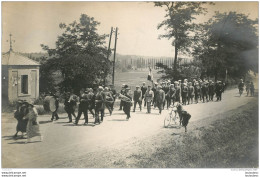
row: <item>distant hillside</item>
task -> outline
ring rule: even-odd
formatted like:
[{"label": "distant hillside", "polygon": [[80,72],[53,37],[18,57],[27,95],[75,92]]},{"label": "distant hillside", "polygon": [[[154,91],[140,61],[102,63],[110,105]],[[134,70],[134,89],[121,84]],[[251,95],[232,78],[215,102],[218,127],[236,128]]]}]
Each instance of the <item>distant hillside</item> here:
[{"label": "distant hillside", "polygon": [[[148,66],[151,66],[152,68],[156,68],[156,64],[157,62],[161,62],[167,65],[172,65],[174,58],[168,57],[156,57],[148,56],[132,55],[128,55],[116,54],[116,69],[119,70],[125,70],[143,68],[148,68]],[[40,52],[38,53],[20,53],[20,54],[36,61],[41,62],[45,59],[49,57],[47,53],[44,53]],[[189,58],[182,58],[180,57],[179,59],[180,63],[185,63],[191,61],[191,59]],[[109,59],[111,60],[109,61],[113,61],[113,57],[114,55],[112,54]]]}]

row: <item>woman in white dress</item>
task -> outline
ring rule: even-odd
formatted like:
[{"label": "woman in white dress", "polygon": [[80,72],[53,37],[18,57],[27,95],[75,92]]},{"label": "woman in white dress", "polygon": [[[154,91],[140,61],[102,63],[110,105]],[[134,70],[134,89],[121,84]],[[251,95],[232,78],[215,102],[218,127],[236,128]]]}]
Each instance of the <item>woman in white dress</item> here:
[{"label": "woman in white dress", "polygon": [[39,124],[37,120],[38,114],[37,110],[36,109],[33,104],[30,103],[28,107],[29,111],[27,115],[23,118],[26,119],[28,119],[27,128],[26,127],[27,139],[27,143],[31,141],[31,138],[38,136],[40,141],[42,141],[42,137],[39,130]]}]

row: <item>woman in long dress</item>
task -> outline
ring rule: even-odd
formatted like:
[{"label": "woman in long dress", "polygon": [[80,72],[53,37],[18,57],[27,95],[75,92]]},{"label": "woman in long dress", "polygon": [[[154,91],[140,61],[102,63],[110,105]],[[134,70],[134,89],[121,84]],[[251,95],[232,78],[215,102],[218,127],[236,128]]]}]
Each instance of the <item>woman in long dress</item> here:
[{"label": "woman in long dress", "polygon": [[31,141],[31,138],[38,136],[40,141],[42,141],[42,137],[39,130],[39,124],[37,120],[38,114],[36,109],[33,104],[29,104],[28,108],[29,110],[28,114],[24,117],[24,119],[28,119],[27,128],[26,127],[27,139],[27,143]]}]

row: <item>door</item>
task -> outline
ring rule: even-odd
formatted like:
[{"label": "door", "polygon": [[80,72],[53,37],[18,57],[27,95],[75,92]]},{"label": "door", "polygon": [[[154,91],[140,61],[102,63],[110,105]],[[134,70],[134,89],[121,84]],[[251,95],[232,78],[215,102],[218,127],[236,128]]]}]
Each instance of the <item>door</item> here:
[{"label": "door", "polygon": [[36,96],[37,92],[37,71],[36,70],[32,70],[31,73],[31,98],[37,98],[37,94]]}]

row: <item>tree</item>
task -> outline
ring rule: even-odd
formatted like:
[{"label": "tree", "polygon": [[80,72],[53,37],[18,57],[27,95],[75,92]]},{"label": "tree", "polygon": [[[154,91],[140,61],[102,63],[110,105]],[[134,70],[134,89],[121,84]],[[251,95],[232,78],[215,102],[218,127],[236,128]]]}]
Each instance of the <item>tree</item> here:
[{"label": "tree", "polygon": [[194,20],[196,16],[206,12],[206,8],[201,7],[206,2],[155,2],[155,6],[162,7],[164,7],[166,12],[165,19],[158,25],[158,29],[162,28],[164,25],[166,32],[166,34],[158,36],[161,38],[173,39],[172,43],[172,47],[173,45],[175,49],[175,55],[173,65],[173,74],[177,76],[178,76],[177,69],[177,64],[178,56],[179,52],[185,53],[190,52],[190,47],[192,43],[191,40],[191,34],[195,26]]},{"label": "tree", "polygon": [[107,57],[108,52],[105,46],[104,46],[107,35],[99,35],[97,32],[97,28],[100,23],[95,21],[93,17],[90,17],[83,13],[80,18],[79,22],[74,21],[73,23],[67,25],[63,23],[59,24],[60,29],[65,31],[58,38],[56,42],[56,48],[52,49],[47,46],[42,44],[42,48],[48,52],[50,59],[45,63],[46,69],[52,72],[59,70],[62,74],[63,80],[60,84],[61,88],[66,89],[73,89],[78,92],[82,88],[91,87],[95,84],[100,84],[110,71],[110,66],[111,64]]},{"label": "tree", "polygon": [[239,14],[235,12],[223,13],[216,12],[215,16],[207,22],[201,26],[196,35],[195,35],[198,39],[194,46],[194,52],[193,54],[196,59],[201,61],[202,65],[202,69],[207,76],[214,76],[216,81],[219,78],[225,78],[226,72],[233,78],[239,78],[244,77],[247,72],[251,70],[258,72],[258,37],[257,30],[258,20],[251,20],[247,16],[243,14]]}]

